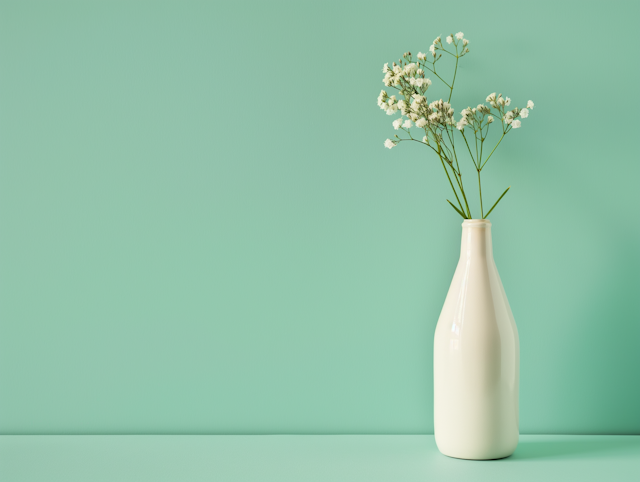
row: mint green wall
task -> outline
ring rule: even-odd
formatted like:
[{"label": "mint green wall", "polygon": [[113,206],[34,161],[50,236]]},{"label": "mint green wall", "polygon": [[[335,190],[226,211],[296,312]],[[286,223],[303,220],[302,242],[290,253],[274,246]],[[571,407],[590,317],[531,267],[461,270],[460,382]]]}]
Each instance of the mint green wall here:
[{"label": "mint green wall", "polygon": [[454,103],[457,112],[496,91],[510,95],[518,106],[533,98],[536,107],[521,129],[509,135],[487,168],[485,192],[494,199],[508,184],[513,187],[493,215],[495,257],[519,327],[521,342],[521,429],[523,433],[640,433],[640,264],[638,123],[637,2],[408,2],[389,9],[390,2],[1,2],[0,15],[0,433],[423,433],[432,431],[432,336],[458,256],[461,220],[445,202],[448,187],[437,159],[416,145],[384,150],[382,141],[393,134],[391,120],[376,107],[384,63],[395,60],[406,50],[425,51],[436,35],[463,30],[473,50],[461,65]]}]

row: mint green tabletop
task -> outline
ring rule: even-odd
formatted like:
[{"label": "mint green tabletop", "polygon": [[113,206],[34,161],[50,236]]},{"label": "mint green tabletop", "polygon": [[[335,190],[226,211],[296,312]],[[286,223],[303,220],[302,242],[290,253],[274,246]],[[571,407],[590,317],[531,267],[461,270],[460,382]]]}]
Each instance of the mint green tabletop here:
[{"label": "mint green tabletop", "polygon": [[492,481],[546,481],[640,481],[640,436],[575,436],[523,435],[515,455],[506,459],[494,461],[470,461],[448,458],[438,452],[432,435],[127,435],[80,435],[60,436],[9,435],[0,437],[0,480],[8,482],[112,482],[217,481],[331,482]]}]

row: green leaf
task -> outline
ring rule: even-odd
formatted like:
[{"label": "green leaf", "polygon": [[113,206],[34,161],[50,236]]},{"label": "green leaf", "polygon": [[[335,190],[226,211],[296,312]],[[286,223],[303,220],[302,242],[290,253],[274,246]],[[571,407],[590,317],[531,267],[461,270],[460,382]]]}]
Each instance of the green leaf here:
[{"label": "green leaf", "polygon": [[489,211],[484,217],[483,219],[486,219],[493,210],[497,205],[500,201],[505,195],[510,188],[512,186],[509,186],[499,198]]},{"label": "green leaf", "polygon": [[457,208],[447,199],[447,201],[456,211],[457,212],[464,218],[462,219],[467,219],[467,217]]}]

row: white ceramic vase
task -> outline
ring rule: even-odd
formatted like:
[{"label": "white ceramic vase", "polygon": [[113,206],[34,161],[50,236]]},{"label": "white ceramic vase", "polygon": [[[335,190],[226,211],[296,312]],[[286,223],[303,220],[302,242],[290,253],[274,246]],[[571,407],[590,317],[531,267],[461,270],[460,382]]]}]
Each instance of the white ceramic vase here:
[{"label": "white ceramic vase", "polygon": [[504,458],[512,454],[517,446],[519,435],[518,393],[519,389],[519,342],[517,328],[493,258],[490,220],[464,220],[462,232],[461,255],[436,328],[434,344],[434,427],[436,443],[441,452],[450,457],[479,460]]}]

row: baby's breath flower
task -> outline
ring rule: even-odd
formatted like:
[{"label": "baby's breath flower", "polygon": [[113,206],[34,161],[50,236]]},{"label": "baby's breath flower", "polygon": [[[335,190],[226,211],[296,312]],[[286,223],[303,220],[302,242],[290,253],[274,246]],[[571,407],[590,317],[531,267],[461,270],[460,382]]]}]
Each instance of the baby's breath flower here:
[{"label": "baby's breath flower", "polygon": [[388,95],[386,91],[382,90],[381,90],[380,94],[377,100],[378,106],[386,110],[387,106],[388,107],[385,101],[387,100]]},{"label": "baby's breath flower", "polygon": [[415,74],[417,67],[415,63],[409,63],[411,64],[407,64],[404,69],[404,74],[407,75],[411,75]]},{"label": "baby's breath flower", "polygon": [[[480,172],[501,141],[502,136],[486,159],[482,159],[482,146],[487,138],[484,128],[502,118],[498,125],[502,135],[513,129],[521,128],[521,119],[527,118],[534,106],[533,101],[529,100],[525,108],[515,107],[508,111],[512,99],[494,92],[488,95],[485,102],[463,109],[458,120],[454,116],[454,110],[450,103],[441,99],[430,102],[426,98],[428,88],[433,82],[425,76],[427,57],[435,68],[435,63],[443,57],[438,50],[446,50],[439,35],[428,48],[427,53],[419,52],[415,58],[410,52],[405,52],[398,62],[385,63],[383,67],[383,82],[385,86],[396,88],[398,98],[394,95],[390,96],[384,89],[380,91],[377,101],[378,106],[389,115],[400,114],[392,123],[393,129],[405,131],[407,136],[396,135],[391,139],[385,139],[384,146],[390,150],[404,140],[419,140],[410,129],[415,126],[426,134],[420,141],[435,150],[442,161],[453,167],[454,158],[457,162],[456,147],[453,140],[458,134],[453,134],[453,128],[459,130],[462,136],[473,136],[472,143],[480,144],[479,155],[482,164],[475,164],[480,184]],[[469,52],[468,46],[469,42],[462,32],[445,36],[446,43],[455,46],[455,55],[456,69],[452,75],[455,80],[459,59]],[[459,188],[464,196],[461,174],[455,169]],[[464,218],[472,216],[467,207],[465,213],[456,209]],[[508,191],[506,190],[490,210],[491,211]],[[448,82],[438,76],[448,87]],[[481,210],[480,215],[487,218]]]},{"label": "baby's breath flower", "polygon": [[513,113],[514,112],[508,111],[503,118],[506,124],[511,124],[513,120]]}]

